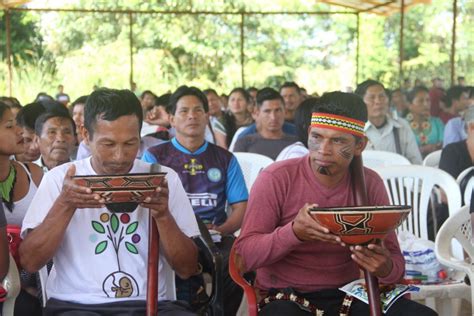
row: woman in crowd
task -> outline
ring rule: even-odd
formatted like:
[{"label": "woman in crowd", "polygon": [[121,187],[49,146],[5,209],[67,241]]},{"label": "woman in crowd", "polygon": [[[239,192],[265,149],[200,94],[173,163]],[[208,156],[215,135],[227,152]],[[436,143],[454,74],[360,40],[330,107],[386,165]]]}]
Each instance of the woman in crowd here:
[{"label": "woman in crowd", "polygon": [[410,112],[406,117],[415,135],[418,146],[423,157],[424,157],[430,153],[442,148],[443,137],[444,133],[444,125],[438,117],[434,117],[430,115],[430,103],[429,90],[423,86],[416,86],[408,95],[409,108]]},{"label": "woman in crowd", "polygon": [[247,126],[254,122],[251,114],[248,110],[249,106],[252,102],[249,94],[244,88],[234,88],[229,95],[228,107],[228,111],[219,121],[215,126],[215,134],[216,144],[224,148],[228,148],[236,131],[241,127]]},{"label": "woman in crowd", "polygon": [[[0,145],[0,185],[2,197],[2,203],[8,226],[12,225],[21,226],[23,219],[40,182],[43,174],[41,168],[32,163],[21,163],[17,161],[10,160],[11,155],[21,154],[24,150],[22,133],[21,129],[17,126],[10,107],[4,103],[0,102]],[[33,315],[37,312],[41,313],[41,306],[36,296],[36,283],[35,276],[22,272],[22,289],[15,305],[15,315]]]}]

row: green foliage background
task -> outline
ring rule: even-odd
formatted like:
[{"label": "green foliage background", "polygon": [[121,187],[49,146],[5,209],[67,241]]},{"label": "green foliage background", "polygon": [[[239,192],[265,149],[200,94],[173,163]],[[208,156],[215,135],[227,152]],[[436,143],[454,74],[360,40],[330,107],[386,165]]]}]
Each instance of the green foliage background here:
[{"label": "green foliage background", "polygon": [[[130,53],[129,48],[129,16],[124,14],[73,13],[61,12],[24,12],[12,11],[12,46],[14,54],[14,72],[13,95],[28,104],[41,90],[55,95],[57,85],[62,83],[72,98],[89,93],[94,85],[121,88],[129,88]],[[245,79],[246,86],[280,85],[283,80],[295,80],[312,93],[345,88],[356,84],[356,16],[345,14],[323,15],[255,15],[245,15],[244,25]],[[134,78],[139,90],[150,89],[159,94],[175,89],[180,84],[196,85],[202,88],[212,87],[223,93],[228,93],[233,87],[241,85],[240,42],[240,15],[136,14],[133,18],[133,54]],[[405,27],[404,76],[413,79],[418,78],[428,84],[432,77],[439,76],[449,83],[450,68],[449,63],[452,20],[452,0],[433,0],[431,5],[416,5],[406,13]],[[134,0],[99,1],[89,0],[40,0],[31,2],[35,7],[105,9],[223,11],[282,11],[286,12],[317,11],[342,11],[340,7],[323,5],[311,0],[294,1],[290,0],[263,1],[237,0],[196,1],[164,0],[152,1]],[[371,14],[361,14],[359,81],[369,78],[381,80],[389,87],[398,87],[399,13],[387,18]],[[465,76],[470,83],[474,83],[474,35],[474,1],[458,0],[459,7],[456,64],[456,74]],[[1,57],[0,64],[0,95],[7,95],[7,69],[5,63],[5,35],[0,40]],[[4,15],[1,11],[0,31],[4,34]]]}]

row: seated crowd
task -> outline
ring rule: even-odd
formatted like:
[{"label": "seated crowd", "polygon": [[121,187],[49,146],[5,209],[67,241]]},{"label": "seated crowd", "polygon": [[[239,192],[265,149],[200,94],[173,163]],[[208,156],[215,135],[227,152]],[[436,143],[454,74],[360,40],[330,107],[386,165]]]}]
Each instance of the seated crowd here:
[{"label": "seated crowd", "polygon": [[[235,88],[226,96],[220,96],[215,90],[184,86],[158,96],[148,89],[137,97],[132,91],[100,88],[71,102],[62,85],[55,98],[41,92],[34,102],[22,106],[16,98],[0,97],[0,182],[2,193],[0,216],[0,281],[8,273],[8,229],[19,228],[22,240],[18,249],[11,248],[21,272],[21,291],[14,306],[16,315],[145,315],[148,248],[148,208],[160,235],[158,306],[159,315],[194,315],[202,309],[206,288],[202,273],[213,270],[201,260],[204,251],[191,239],[201,234],[198,223],[202,222],[215,238],[215,245],[223,257],[223,315],[236,315],[244,293],[228,274],[229,253],[234,246],[247,271],[256,271],[255,284],[266,303],[260,305],[260,315],[310,315],[319,312],[325,315],[368,315],[368,305],[348,298],[338,288],[359,278],[359,268],[365,268],[385,284],[399,283],[405,273],[404,261],[395,233],[390,233],[384,243],[350,247],[310,217],[308,212],[312,207],[355,206],[350,169],[352,160],[364,150],[388,151],[404,156],[413,164],[421,165],[426,155],[442,149],[440,167],[455,178],[474,162],[474,87],[455,85],[444,91],[440,78],[434,78],[432,88],[421,86],[389,90],[379,81],[367,80],[357,86],[354,93],[330,92],[309,97],[295,82],[285,82],[278,90],[268,87]],[[157,163],[166,174],[166,180],[132,212],[115,215],[104,198],[74,181],[75,175],[111,175],[149,172]],[[234,152],[256,153],[277,161],[262,171],[249,193],[239,163]],[[364,168],[370,205],[386,205],[390,202],[380,177],[372,170]],[[437,315],[431,309],[407,299],[399,299],[386,315]],[[166,294],[163,265],[165,260],[176,273],[177,301],[170,301]],[[47,265],[50,272],[46,286],[48,302],[42,307],[38,270]],[[302,300],[281,300],[291,294]],[[234,234],[241,229],[239,239]]]}]

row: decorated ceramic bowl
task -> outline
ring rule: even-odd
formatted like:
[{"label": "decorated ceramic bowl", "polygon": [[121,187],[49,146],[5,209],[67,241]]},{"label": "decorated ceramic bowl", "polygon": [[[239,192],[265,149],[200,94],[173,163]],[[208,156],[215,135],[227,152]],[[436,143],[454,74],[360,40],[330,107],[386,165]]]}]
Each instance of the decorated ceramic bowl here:
[{"label": "decorated ceramic bowl", "polygon": [[127,203],[131,202],[136,203],[141,203],[156,190],[163,180],[166,173],[137,173],[135,174],[109,175],[95,175],[75,176],[74,180],[77,184],[91,188],[94,193],[98,193],[107,203]]},{"label": "decorated ceramic bowl", "polygon": [[411,206],[362,206],[358,207],[344,207],[322,208],[314,208],[309,211],[312,218],[325,227],[329,229],[331,233],[340,236],[342,241],[347,244],[354,245],[362,245],[384,239],[387,233],[396,229],[405,219],[411,210]]}]

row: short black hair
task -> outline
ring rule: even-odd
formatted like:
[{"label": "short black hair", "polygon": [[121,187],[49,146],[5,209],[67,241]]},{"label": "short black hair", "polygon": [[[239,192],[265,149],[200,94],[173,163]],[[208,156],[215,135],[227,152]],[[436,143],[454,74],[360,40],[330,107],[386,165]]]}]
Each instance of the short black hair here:
[{"label": "short black hair", "polygon": [[0,99],[1,102],[3,102],[12,108],[12,109],[15,108],[21,109],[22,107],[18,99],[14,97],[1,96]]},{"label": "short black hair", "polygon": [[76,126],[74,121],[70,115],[63,112],[55,111],[51,111],[49,112],[45,112],[38,117],[35,122],[35,128],[34,128],[36,135],[41,136],[43,131],[44,124],[50,119],[58,117],[59,118],[64,118],[68,120],[71,124],[74,135],[76,135]]},{"label": "short black hair", "polygon": [[101,88],[96,90],[88,97],[84,110],[84,127],[88,130],[91,139],[93,136],[94,129],[98,119],[110,121],[113,121],[122,116],[131,115],[137,116],[139,125],[139,131],[141,130],[143,119],[143,114],[140,102],[134,93],[130,90],[126,89],[121,90],[115,89]]},{"label": "short black hair", "polygon": [[193,96],[197,97],[202,104],[205,112],[207,113],[209,110],[207,98],[202,91],[198,88],[193,86],[189,87],[185,85],[183,85],[178,88],[170,97],[169,105],[170,105],[169,109],[169,113],[174,115],[176,112],[177,104],[179,100],[180,99],[185,96]]},{"label": "short black hair", "polygon": [[356,94],[362,98],[363,99],[367,91],[370,87],[375,86],[377,85],[382,87],[384,90],[386,94],[388,94],[384,86],[381,82],[375,80],[369,79],[368,79],[357,85],[357,87],[354,92]]},{"label": "short black hair", "polygon": [[156,97],[156,95],[150,90],[146,90],[142,92],[140,96],[140,99],[142,99],[146,96],[145,95],[149,94]]},{"label": "short black hair", "polygon": [[62,104],[56,101],[52,100],[42,100],[44,101],[30,103],[21,108],[17,115],[16,119],[19,126],[28,128],[35,131],[35,122],[38,117],[45,112],[54,111],[69,115],[67,108]]},{"label": "short black hair", "polygon": [[46,93],[45,92],[42,92],[38,93],[36,97],[34,102],[38,102],[47,100],[54,101],[54,98]]},{"label": "short black hair", "polygon": [[1,101],[0,102],[0,119],[2,119],[4,114],[7,111],[5,110],[11,109],[10,106],[5,103]]},{"label": "short black hair", "polygon": [[352,93],[348,93],[337,91],[332,92],[324,93],[320,99],[319,98],[313,108],[313,112],[317,112],[338,115],[350,118],[364,122],[367,122],[368,119],[367,108],[364,102],[360,96],[356,94]]},{"label": "short black hair", "polygon": [[238,93],[239,93],[243,96],[247,103],[253,102],[252,101],[251,97],[248,91],[241,87],[235,87],[237,88],[232,89],[228,96],[230,99],[230,95],[237,92]]},{"label": "short black hair", "polygon": [[79,104],[83,104],[85,105],[87,101],[88,95],[83,95],[78,98],[71,104],[71,108],[74,108],[74,106]]},{"label": "short black hair", "polygon": [[258,92],[258,89],[257,88],[252,86],[252,87],[247,88],[247,91],[248,93],[253,92]]},{"label": "short black hair", "polygon": [[256,101],[257,108],[260,109],[262,105],[265,101],[272,100],[279,100],[282,102],[282,106],[284,106],[284,101],[282,97],[279,92],[274,89],[270,87],[265,87],[257,92]]},{"label": "short black hair", "polygon": [[462,94],[468,91],[465,87],[457,85],[456,85],[449,88],[446,93],[446,107],[450,108],[451,107],[454,100],[459,100]]},{"label": "short black hair", "polygon": [[429,93],[429,89],[427,87],[423,86],[415,86],[412,90],[408,92],[407,97],[407,101],[411,104],[412,104],[415,98],[418,93],[423,92]]},{"label": "short black hair", "polygon": [[34,102],[24,106],[18,113],[16,119],[19,126],[28,128],[32,130],[34,130],[35,124],[36,119],[43,113],[46,111],[43,105],[39,102]]},{"label": "short black hair", "polygon": [[301,93],[301,89],[300,89],[299,85],[292,81],[288,81],[283,83],[280,88],[279,90],[280,94],[283,88],[295,88],[299,95]]},{"label": "short black hair", "polygon": [[170,101],[171,93],[166,93],[162,95],[156,98],[155,97],[155,101],[154,106],[164,106],[167,113],[170,113]]},{"label": "short black hair", "polygon": [[308,148],[308,129],[311,124],[311,118],[313,109],[317,103],[319,98],[310,97],[302,102],[295,111],[294,118],[294,123],[296,127],[296,133],[299,141],[303,143]]},{"label": "short black hair", "polygon": [[207,97],[209,94],[213,94],[219,97],[219,95],[216,91],[215,89],[209,88],[202,91]]}]

